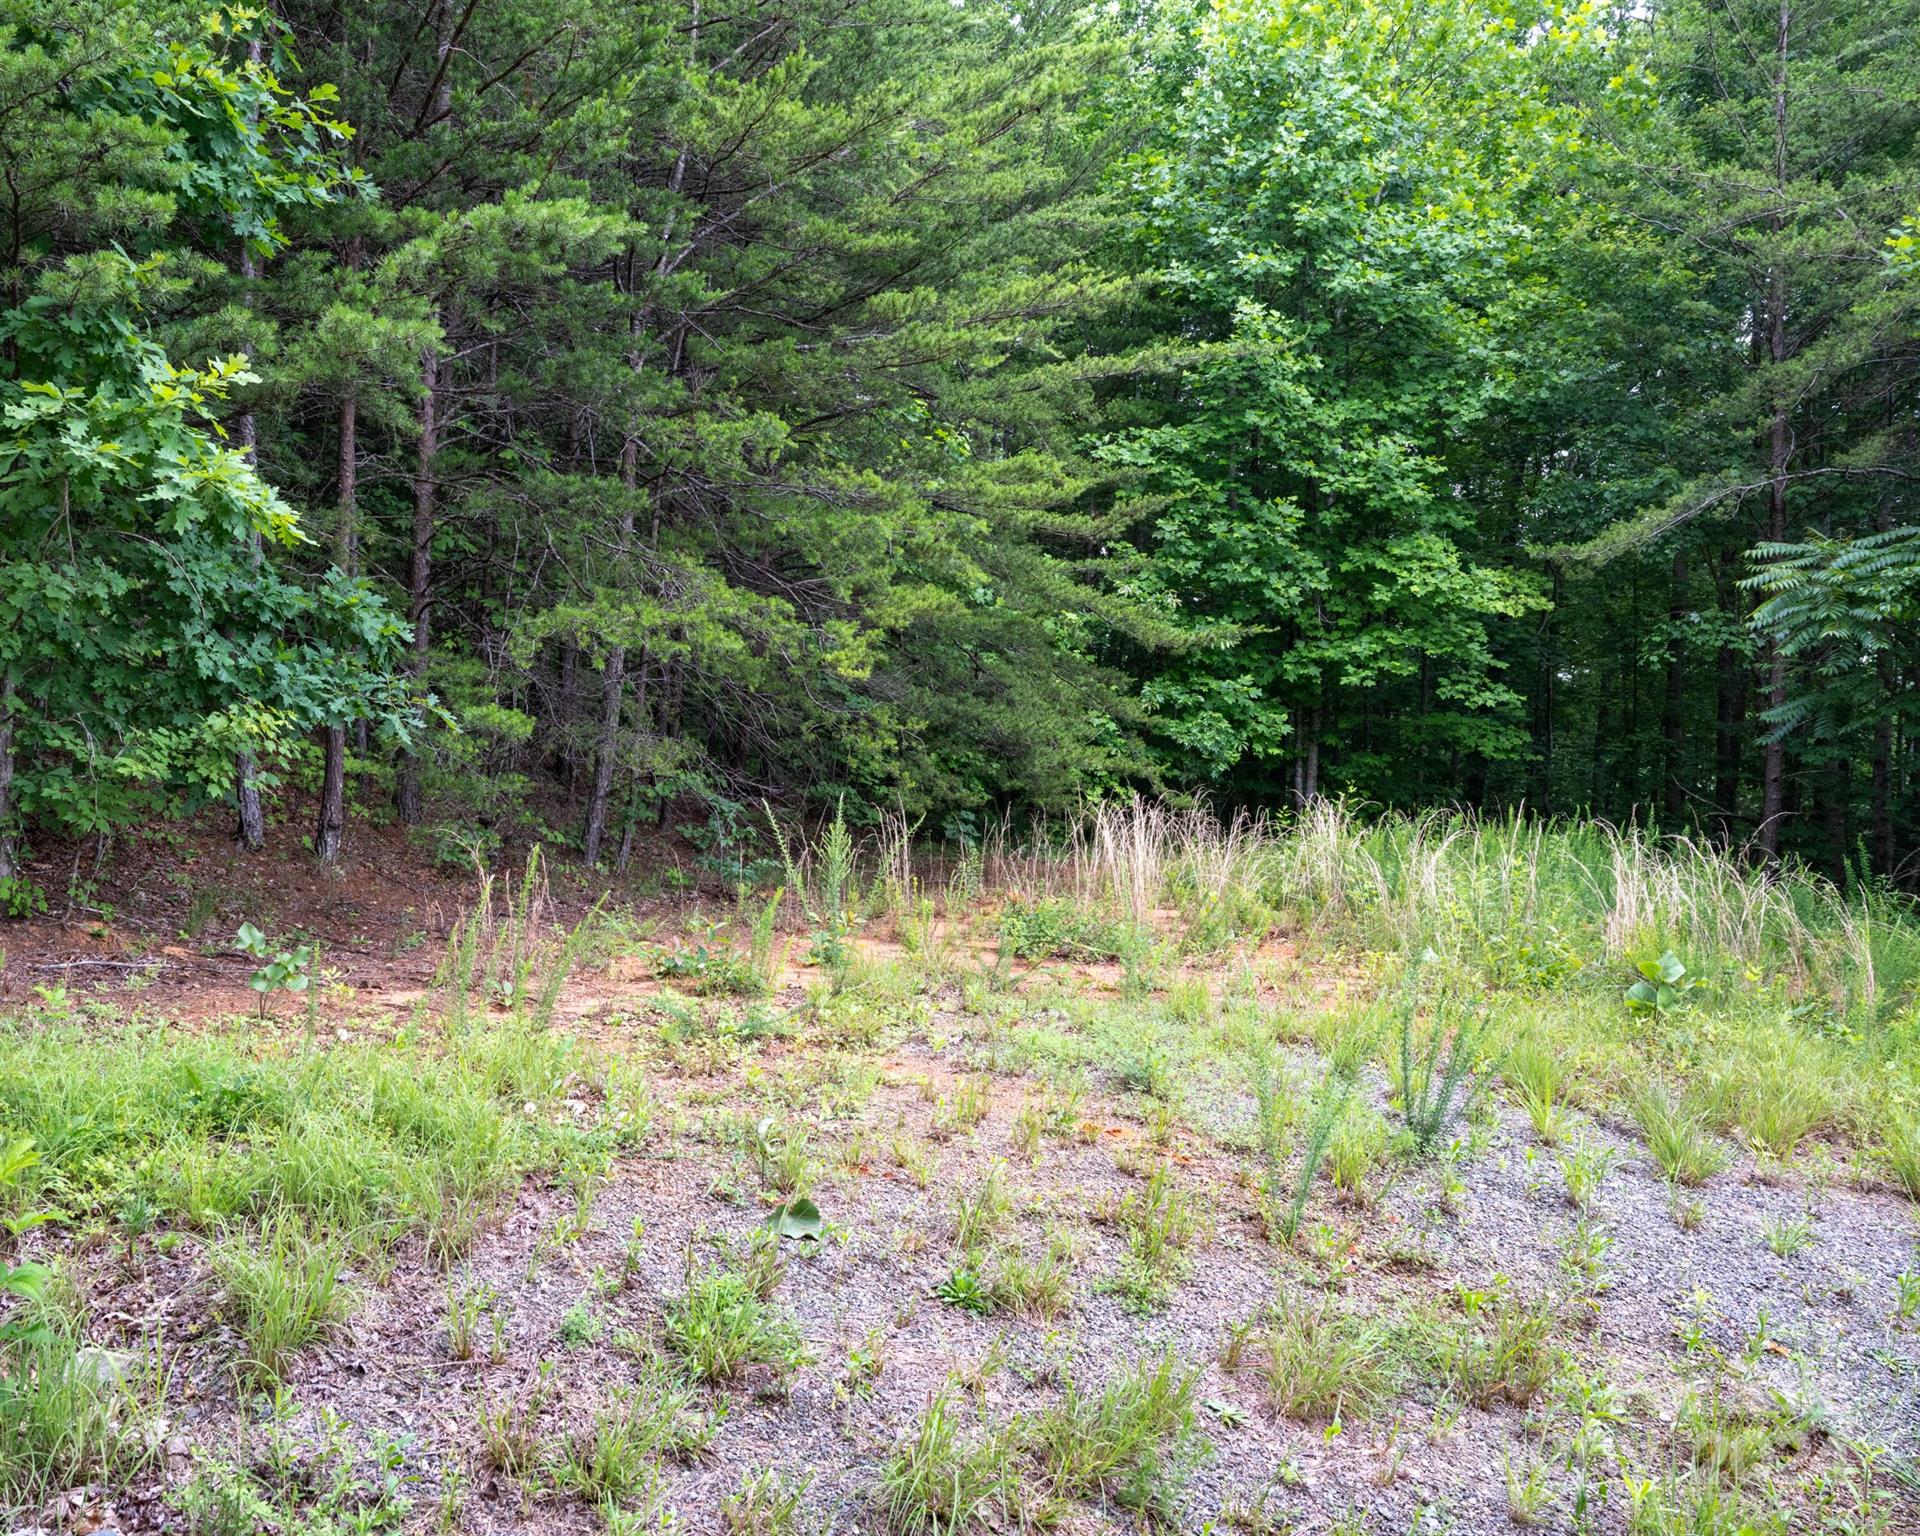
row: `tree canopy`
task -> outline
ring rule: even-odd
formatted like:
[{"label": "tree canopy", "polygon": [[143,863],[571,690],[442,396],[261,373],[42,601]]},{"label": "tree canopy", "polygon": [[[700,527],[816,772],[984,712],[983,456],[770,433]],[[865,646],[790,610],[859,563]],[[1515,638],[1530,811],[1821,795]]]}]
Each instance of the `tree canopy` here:
[{"label": "tree canopy", "polygon": [[1140,790],[1274,809],[1329,796],[1587,813],[1695,833],[1857,876],[1912,881],[1920,811],[1914,731],[1920,279],[1920,0],[1608,5],[1527,0],[1246,0],[1099,8],[921,0],[751,0],[742,8],[545,0],[204,8],[113,0],[11,0],[0,13],[0,171],[0,894],[17,903],[19,845],[228,804],[249,846],[268,818],[298,819],[326,861],[367,813],[470,840],[525,833],[619,864],[640,827],[666,822],[729,849],[759,801],[908,816],[963,839],[992,817]]}]

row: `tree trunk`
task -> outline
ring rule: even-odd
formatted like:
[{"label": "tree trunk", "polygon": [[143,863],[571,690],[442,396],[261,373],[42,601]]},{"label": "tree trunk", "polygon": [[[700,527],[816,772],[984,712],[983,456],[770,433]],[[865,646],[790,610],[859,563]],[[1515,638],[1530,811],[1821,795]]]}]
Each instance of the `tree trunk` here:
[{"label": "tree trunk", "polygon": [[[265,846],[264,811],[258,783],[258,765],[252,753],[241,752],[235,757],[236,836],[243,851],[260,852]],[[251,466],[257,460],[257,426],[254,413],[249,408],[239,419],[236,433],[242,454]],[[264,559],[260,533],[255,529],[248,535],[251,563],[257,571]],[[241,268],[243,277],[250,281],[256,276],[256,266],[251,252],[242,245]],[[257,62],[258,43],[251,50]]]},{"label": "tree trunk", "polygon": [[323,778],[314,849],[316,859],[323,867],[337,864],[342,846],[345,823],[345,766],[346,730],[342,724],[322,727]]},{"label": "tree trunk", "polygon": [[264,810],[258,780],[258,764],[253,754],[243,752],[235,755],[236,834],[241,847],[248,852],[263,851],[265,844]]},{"label": "tree trunk", "polygon": [[[1716,657],[1715,805],[1720,825],[1719,835],[1722,846],[1732,847],[1737,820],[1741,758],[1741,728],[1744,712],[1744,672],[1737,649],[1723,642]],[[1716,589],[1724,623],[1730,623],[1738,607],[1729,569],[1732,556],[1724,551],[1716,564]]]},{"label": "tree trunk", "polygon": [[[323,728],[323,779],[320,810],[314,841],[315,859],[324,867],[338,863],[345,827],[345,777],[346,727],[344,721]],[[336,564],[345,574],[353,574],[356,562],[355,503],[357,488],[357,400],[351,389],[341,402],[339,424],[339,521],[336,537]]]},{"label": "tree trunk", "polygon": [[13,823],[13,802],[12,787],[15,765],[15,720],[17,693],[13,676],[9,671],[0,682],[0,879],[12,880],[18,877],[16,833]]},{"label": "tree trunk", "polygon": [[[603,672],[600,729],[583,843],[584,857],[590,866],[598,863],[606,829],[625,687],[625,647],[620,644],[610,648]],[[627,493],[623,500],[616,555],[623,575],[626,557],[634,530],[633,496],[637,487],[638,441],[630,435],[622,447],[622,482]]]},{"label": "tree trunk", "polygon": [[[1781,0],[1777,30],[1774,110],[1776,194],[1781,206],[1770,219],[1773,236],[1767,298],[1767,358],[1774,377],[1772,412],[1768,427],[1768,539],[1777,542],[1785,539],[1787,474],[1791,448],[1790,397],[1780,373],[1787,356],[1786,305],[1783,241],[1787,143],[1787,65],[1791,15],[1791,0]],[[1785,773],[1785,743],[1775,731],[1765,746],[1762,767],[1762,796],[1758,846],[1769,861],[1777,860],[1784,809]],[[1770,712],[1782,709],[1787,701],[1787,657],[1779,645],[1768,645],[1767,701]]]},{"label": "tree trunk", "polygon": [[[1894,835],[1891,805],[1892,795],[1893,723],[1891,710],[1883,706],[1876,724],[1872,763],[1871,854],[1873,873],[1883,878],[1890,878],[1894,868]],[[1883,659],[1881,670],[1883,695],[1892,698],[1891,682]]]},{"label": "tree trunk", "polygon": [[603,673],[600,731],[584,838],[584,855],[589,866],[598,862],[606,828],[625,683],[625,649],[616,645],[609,652]]},{"label": "tree trunk", "polygon": [[1686,800],[1685,787],[1684,722],[1685,679],[1684,650],[1681,633],[1687,610],[1687,567],[1684,549],[1674,553],[1670,602],[1666,687],[1662,722],[1665,748],[1663,809],[1669,832],[1679,826],[1684,816]]},{"label": "tree trunk", "polygon": [[[437,450],[437,394],[439,363],[436,349],[430,345],[422,354],[423,395],[414,482],[408,591],[408,616],[413,628],[412,646],[406,671],[415,691],[423,685],[430,644],[430,616],[429,611],[432,547],[437,493],[434,460]],[[399,821],[408,826],[420,824],[423,812],[420,756],[417,747],[402,753],[396,778],[395,805]]]},{"label": "tree trunk", "polygon": [[1835,755],[1827,765],[1824,815],[1829,852],[1831,878],[1839,885],[1845,887],[1848,870],[1848,798],[1851,777],[1846,759]]}]

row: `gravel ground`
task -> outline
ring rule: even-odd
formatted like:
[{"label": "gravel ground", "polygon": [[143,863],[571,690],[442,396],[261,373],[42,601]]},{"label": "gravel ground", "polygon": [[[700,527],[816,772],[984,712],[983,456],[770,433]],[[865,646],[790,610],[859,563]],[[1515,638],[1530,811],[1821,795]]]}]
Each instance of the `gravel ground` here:
[{"label": "gravel ground", "polygon": [[[765,1466],[815,1478],[801,1509],[803,1531],[877,1531],[876,1468],[952,1372],[960,1373],[978,1415],[1000,1422],[1053,1402],[1063,1374],[1099,1381],[1120,1363],[1170,1349],[1197,1368],[1205,1440],[1175,1507],[1178,1529],[1266,1529],[1509,1532],[1506,1468],[1559,1454],[1545,1408],[1447,1406],[1430,1384],[1336,1433],[1275,1417],[1253,1371],[1225,1372],[1218,1357],[1228,1329],[1291,1297],[1388,1317],[1505,1275],[1518,1295],[1539,1297],[1561,1285],[1561,1240],[1574,1223],[1552,1150],[1535,1147],[1526,1119],[1495,1106],[1449,1200],[1432,1165],[1399,1178],[1369,1207],[1315,1196],[1307,1227],[1352,1241],[1351,1272],[1330,1281],[1325,1263],[1269,1244],[1242,1167],[1252,1101],[1219,1066],[1190,1062],[1168,1147],[1174,1178],[1208,1210],[1210,1229],[1164,1309],[1139,1316],[1106,1288],[1126,1244],[1111,1215],[1155,1159],[1144,1102],[1096,1070],[1067,1135],[1047,1139],[1031,1164],[1015,1152],[1014,1123],[1036,1080],[996,1074],[986,1119],[942,1140],[935,1121],[963,1073],[983,1059],[1020,1059],[1023,1029],[1052,1051],[1078,1034],[1069,1009],[1035,1007],[984,1044],[979,1021],[940,1011],[908,1039],[872,1048],[882,1080],[853,1119],[810,1118],[811,1145],[829,1169],[815,1190],[830,1236],[794,1250],[775,1298],[796,1317],[812,1360],[785,1383],[762,1369],[704,1397],[726,1416],[709,1454],[667,1472],[665,1498],[688,1533],[724,1530],[723,1499]],[[310,1457],[334,1421],[355,1447],[394,1441],[419,1529],[433,1528],[441,1493],[458,1481],[461,1529],[482,1533],[605,1529],[592,1507],[482,1469],[476,1451],[481,1404],[513,1402],[546,1370],[545,1434],[561,1435],[639,1371],[620,1334],[654,1335],[691,1255],[712,1262],[718,1240],[744,1241],[764,1217],[740,1153],[701,1133],[702,1119],[807,1069],[809,1046],[786,1041],[721,1078],[663,1073],[647,1155],[618,1163],[577,1243],[547,1242],[572,1199],[556,1186],[530,1183],[457,1269],[452,1284],[487,1289],[504,1330],[505,1359],[462,1362],[448,1351],[445,1279],[408,1244],[388,1275],[352,1275],[361,1303],[339,1338],[308,1351],[295,1375],[289,1426]],[[1845,1183],[1767,1182],[1739,1163],[1700,1190],[1701,1221],[1683,1231],[1650,1159],[1620,1128],[1582,1120],[1576,1134],[1616,1154],[1591,1216],[1609,1235],[1608,1284],[1559,1338],[1586,1376],[1618,1387],[1631,1409],[1616,1438],[1655,1456],[1687,1388],[1680,1322],[1697,1313],[1700,1339],[1737,1357],[1766,1320],[1743,1390],[1817,1408],[1823,1430],[1791,1455],[1796,1475],[1830,1466],[1843,1439],[1920,1459],[1920,1333],[1893,1320],[1894,1275],[1915,1266],[1915,1210],[1900,1199]],[[232,1342],[194,1239],[130,1258],[100,1245],[81,1267],[102,1344],[170,1340],[178,1351],[167,1453],[143,1487],[89,1506],[122,1528],[180,1527],[158,1493],[208,1457],[234,1456],[239,1422],[260,1412],[235,1398]],[[1051,1226],[1079,1233],[1073,1306],[1051,1323],[970,1315],[932,1296],[951,1266],[951,1203],[1002,1158],[1016,1203],[1012,1235],[1037,1250]],[[1761,1222],[1813,1212],[1811,1245],[1788,1259],[1768,1251]],[[1135,1517],[1094,1500],[1065,1513],[1065,1531],[1133,1528]],[[847,1353],[868,1338],[883,1340],[884,1367],[864,1391],[849,1387]],[[935,1159],[926,1189],[893,1163],[892,1137],[916,1139]],[[1920,1506],[1903,1494],[1889,1530],[1920,1531]],[[1564,1500],[1543,1514],[1545,1529],[1573,1529]],[[858,1130],[867,1152],[853,1169],[837,1158]],[[1625,1530],[1617,1499],[1591,1528]],[[1395,1256],[1425,1248],[1431,1267],[1409,1268]]]}]

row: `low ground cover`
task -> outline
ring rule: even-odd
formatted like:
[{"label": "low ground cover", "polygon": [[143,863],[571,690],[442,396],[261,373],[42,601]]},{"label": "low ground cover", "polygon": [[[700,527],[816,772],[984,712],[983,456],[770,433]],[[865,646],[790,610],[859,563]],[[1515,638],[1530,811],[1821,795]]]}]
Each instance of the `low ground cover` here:
[{"label": "low ground cover", "polygon": [[[44,994],[0,1026],[0,1179],[8,1228],[0,1375],[0,1502],[19,1525],[215,1531],[945,1531],[1135,1526],[1268,1532],[1595,1530],[1642,1536],[1897,1532],[1920,1523],[1919,924],[1896,898],[1746,872],[1712,854],[1574,826],[1352,820],[1332,807],[1283,832],[1136,809],[1088,818],[1043,851],[994,841],[949,872],[795,846],[782,888],[652,934],[605,910],[563,934],[542,921],[538,873],[450,922],[436,987],[401,1009],[326,988],[272,999],[268,1013],[178,1027],[130,993]],[[616,992],[604,967],[653,973]]]}]

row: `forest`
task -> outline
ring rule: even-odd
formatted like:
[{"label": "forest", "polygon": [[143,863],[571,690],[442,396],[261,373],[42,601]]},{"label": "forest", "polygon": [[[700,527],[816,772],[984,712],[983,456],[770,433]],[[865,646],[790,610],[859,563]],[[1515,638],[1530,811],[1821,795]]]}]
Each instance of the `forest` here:
[{"label": "forest", "polygon": [[1083,7],[871,0],[713,7],[539,0],[231,8],[38,0],[9,5],[0,52],[5,308],[0,318],[0,876],[16,909],[32,904],[19,850],[225,808],[246,847],[284,820],[328,863],[355,816],[412,826],[430,847],[538,840],[616,865],[642,830],[686,824],[718,847],[765,802],[868,824],[887,809],[962,842],[995,821],[1136,793],[1278,812],[1321,798],[1599,817],[1804,861],[1837,878],[1909,879],[1920,821],[1914,728],[1916,381],[1920,376],[1920,76],[1909,0],[1609,5],[1460,0]]}]

